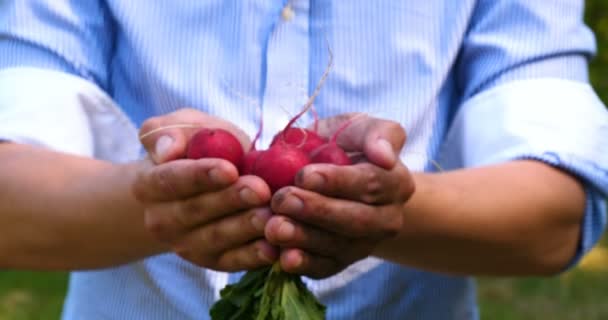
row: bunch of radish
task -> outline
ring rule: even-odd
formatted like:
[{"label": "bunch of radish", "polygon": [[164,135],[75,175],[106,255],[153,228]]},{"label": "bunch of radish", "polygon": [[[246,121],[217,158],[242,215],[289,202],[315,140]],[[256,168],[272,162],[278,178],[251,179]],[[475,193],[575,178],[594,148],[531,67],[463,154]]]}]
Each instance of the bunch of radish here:
[{"label": "bunch of radish", "polygon": [[349,120],[329,138],[321,137],[317,131],[317,125],[318,119],[315,112],[315,123],[312,130],[293,126],[297,120],[312,108],[313,101],[318,94],[321,86],[328,74],[331,64],[331,54],[330,62],[315,91],[301,111],[289,121],[284,129],[275,135],[267,150],[256,150],[256,143],[261,133],[262,127],[261,123],[250,149],[245,153],[236,137],[226,130],[218,128],[203,128],[194,135],[190,141],[187,152],[187,158],[191,159],[212,158],[220,158],[229,161],[238,168],[240,175],[255,175],[263,179],[268,185],[273,193],[283,187],[293,185],[296,174],[305,166],[312,163],[328,163],[338,165],[348,165],[352,163],[346,152],[337,143],[338,135],[350,124]]},{"label": "bunch of radish", "polygon": [[[262,133],[262,120],[249,150],[246,152],[237,138],[229,132],[220,128],[201,128],[189,141],[186,157],[190,159],[220,158],[231,162],[239,171],[239,175],[254,175],[263,179],[268,185],[272,193],[286,186],[293,185],[297,174],[304,166],[313,163],[326,163],[338,165],[350,165],[351,160],[345,151],[337,143],[338,136],[353,120],[347,121],[329,138],[319,136],[317,128],[318,118],[315,112],[315,122],[312,130],[293,126],[302,115],[311,110],[314,99],[318,94],[321,86],[328,74],[332,62],[330,50],[330,62],[314,92],[300,113],[291,119],[282,131],[275,134],[268,150],[256,150],[256,143]],[[321,320],[325,318],[326,309],[307,288],[299,275],[286,273],[281,270],[279,262],[275,262],[273,266],[247,272],[239,282],[228,285],[220,291],[221,299],[214,304],[210,310],[212,320],[234,319],[243,320],[283,320],[296,319]]]},{"label": "bunch of radish", "polygon": [[268,150],[256,150],[255,139],[249,151],[245,153],[238,139],[229,132],[223,129],[217,128],[212,129],[204,128],[198,131],[189,142],[187,153],[188,159],[219,158],[227,160],[237,167],[240,175],[256,175],[263,179],[268,185],[273,193],[284,186],[293,185],[297,172],[306,165],[312,163],[327,163],[339,165],[348,165],[352,163],[345,151],[337,145],[336,142],[340,129],[329,139],[320,136],[313,130],[291,126],[297,120],[297,115],[288,124],[285,129],[275,135]]}]

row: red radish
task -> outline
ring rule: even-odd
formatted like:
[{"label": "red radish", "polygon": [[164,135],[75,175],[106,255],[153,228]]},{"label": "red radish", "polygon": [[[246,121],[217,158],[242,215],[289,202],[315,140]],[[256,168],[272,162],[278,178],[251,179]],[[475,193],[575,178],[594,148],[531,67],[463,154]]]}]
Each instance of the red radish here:
[{"label": "red radish", "polygon": [[256,144],[260,137],[262,132],[263,126],[263,117],[261,111],[259,119],[260,122],[258,130],[251,144],[249,151],[245,155],[241,164],[239,171],[240,175],[248,175],[253,174],[253,170],[256,162],[258,158],[263,151],[256,150]]},{"label": "red radish", "polygon": [[[268,150],[256,150],[256,143],[261,135],[263,123],[260,115],[260,126],[248,152],[244,154],[243,149],[237,139],[227,131],[220,129],[202,129],[191,139],[186,156],[191,159],[216,157],[225,159],[233,163],[239,170],[240,175],[252,174],[260,177],[267,183],[273,193],[283,187],[294,184],[295,177],[299,170],[311,162],[309,153],[313,150],[325,145],[330,151],[336,153],[342,150],[332,151],[334,147],[340,149],[334,142],[328,142],[317,134],[318,116],[312,105],[314,100],[319,93],[321,86],[327,77],[332,64],[331,50],[329,64],[311,97],[301,111],[291,119],[284,129],[275,136]],[[315,118],[314,131],[291,126],[311,108]],[[327,151],[319,151],[318,157],[322,158],[326,156]],[[335,163],[344,163],[343,159],[339,158]]]},{"label": "red radish", "polygon": [[243,160],[239,169],[240,175],[248,175],[253,174],[253,172],[256,162],[259,157],[264,151],[260,151],[251,149],[244,157]]},{"label": "red radish", "polygon": [[312,151],[310,155],[311,163],[329,163],[339,165],[350,165],[353,163],[344,150],[334,143],[329,142],[319,147]]},{"label": "red radish", "polygon": [[[303,108],[296,116],[291,119],[283,130],[275,136],[269,149],[258,155],[254,165],[252,173],[262,178],[270,187],[273,193],[283,187],[294,184],[295,176],[301,168],[310,163],[310,159],[308,153],[313,149],[325,144],[325,139],[321,137],[316,133],[318,118],[317,112],[313,109],[315,120],[314,131],[298,128],[292,128],[292,125],[304,114],[313,107],[314,100],[319,93],[321,87],[328,75],[333,61],[332,55],[330,50],[330,58],[328,66],[313,93]],[[277,143],[281,141],[286,143]]]},{"label": "red radish", "polygon": [[346,122],[342,126],[338,128],[331,138],[330,141],[318,147],[309,154],[312,163],[329,163],[339,165],[351,165],[352,161],[346,153],[341,147],[337,145],[337,139],[340,133],[348,127],[352,122],[352,118]]},{"label": "red radish", "polygon": [[271,146],[275,145],[280,142],[295,146],[302,149],[307,154],[318,147],[326,143],[326,140],[318,135],[317,133],[311,130],[301,128],[291,127],[280,132],[274,137],[271,143]]},{"label": "red radish", "polygon": [[191,159],[212,158],[219,158],[227,160],[239,168],[243,159],[244,155],[243,147],[233,134],[223,129],[215,128],[203,128],[196,133],[191,139],[188,145],[187,152],[187,158]]},{"label": "red radish", "polygon": [[[319,93],[322,85],[329,74],[333,61],[333,56],[330,49],[330,57],[328,65],[313,93],[299,113],[290,120],[282,131],[276,134],[272,141],[271,146],[275,145],[282,140],[288,145],[292,145],[302,149],[307,154],[317,147],[325,143],[325,139],[317,134],[318,122],[318,114],[312,104]],[[295,122],[309,110],[312,110],[314,118],[314,131],[295,127],[292,127]]]},{"label": "red radish", "polygon": [[301,168],[310,163],[308,156],[300,149],[293,146],[280,144],[271,147],[267,150],[261,152],[256,161],[252,173],[262,178],[269,186],[272,194],[283,187],[294,184],[295,176]]}]

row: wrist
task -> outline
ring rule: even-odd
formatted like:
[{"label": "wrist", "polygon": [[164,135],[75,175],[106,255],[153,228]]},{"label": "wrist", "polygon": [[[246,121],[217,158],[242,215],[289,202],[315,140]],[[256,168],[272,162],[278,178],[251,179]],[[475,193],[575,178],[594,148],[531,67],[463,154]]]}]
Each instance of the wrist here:
[{"label": "wrist", "polygon": [[411,243],[422,237],[424,220],[417,216],[417,215],[427,198],[431,197],[436,191],[433,186],[433,177],[427,173],[412,173],[412,177],[415,185],[415,189],[409,200],[397,209],[403,216],[403,226],[400,232],[396,236],[385,239],[378,244],[372,252],[373,256],[386,260],[399,263],[403,261],[408,250],[404,250],[404,244]]}]

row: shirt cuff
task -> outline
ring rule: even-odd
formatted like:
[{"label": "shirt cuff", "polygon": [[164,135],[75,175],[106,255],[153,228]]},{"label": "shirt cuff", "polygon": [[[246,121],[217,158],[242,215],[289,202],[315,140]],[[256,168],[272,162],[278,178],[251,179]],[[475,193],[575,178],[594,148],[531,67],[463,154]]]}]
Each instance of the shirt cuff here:
[{"label": "shirt cuff", "polygon": [[584,218],[582,222],[581,237],[578,250],[568,267],[574,266],[599,240],[607,223],[605,197],[608,193],[608,113],[590,85],[568,80],[547,78],[515,81],[492,88],[465,101],[456,114],[441,152],[440,161],[447,169],[488,165],[518,159],[535,159],[567,171],[581,179],[585,185],[587,198]]},{"label": "shirt cuff", "polygon": [[0,140],[6,140],[38,146],[70,154],[93,157],[114,162],[128,162],[139,158],[142,150],[137,134],[137,130],[133,124],[109,96],[93,83],[77,76],[57,71],[26,67],[17,67],[0,70]]}]

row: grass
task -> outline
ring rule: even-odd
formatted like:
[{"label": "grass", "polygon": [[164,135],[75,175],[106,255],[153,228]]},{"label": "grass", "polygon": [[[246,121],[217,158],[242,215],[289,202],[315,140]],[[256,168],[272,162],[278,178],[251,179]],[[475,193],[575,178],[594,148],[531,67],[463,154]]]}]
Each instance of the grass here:
[{"label": "grass", "polygon": [[[534,320],[541,319],[564,320],[603,320],[608,319],[608,259],[608,237],[588,255],[577,268],[554,278],[539,278],[501,279],[489,278],[479,279],[478,293],[482,319],[501,320]],[[0,275],[0,320],[47,320],[59,319],[66,287],[67,277],[66,273],[53,273],[4,271]]]},{"label": "grass", "polygon": [[603,320],[608,319],[608,305],[606,301],[608,294],[608,251],[605,240],[602,245],[595,248],[581,263],[578,267],[557,277],[546,278],[495,279],[489,278],[479,279],[479,288],[478,293],[481,310],[482,319],[503,320],[531,320],[542,319],[565,320]]},{"label": "grass", "polygon": [[0,274],[0,320],[54,320],[59,319],[67,284],[67,274],[61,273],[25,272],[11,271],[2,271]]}]

